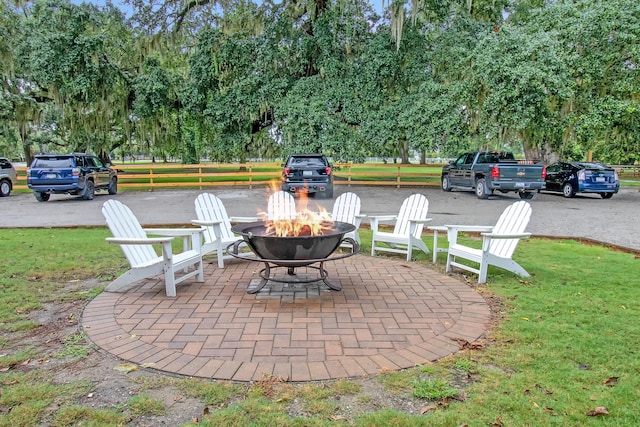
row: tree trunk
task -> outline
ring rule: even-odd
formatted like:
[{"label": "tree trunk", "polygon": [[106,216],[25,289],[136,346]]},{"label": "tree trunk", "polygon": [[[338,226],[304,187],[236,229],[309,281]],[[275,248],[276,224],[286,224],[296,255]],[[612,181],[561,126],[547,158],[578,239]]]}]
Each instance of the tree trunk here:
[{"label": "tree trunk", "polygon": [[398,149],[402,164],[408,164],[409,162],[408,153],[409,149],[408,142],[404,137],[398,144]]}]

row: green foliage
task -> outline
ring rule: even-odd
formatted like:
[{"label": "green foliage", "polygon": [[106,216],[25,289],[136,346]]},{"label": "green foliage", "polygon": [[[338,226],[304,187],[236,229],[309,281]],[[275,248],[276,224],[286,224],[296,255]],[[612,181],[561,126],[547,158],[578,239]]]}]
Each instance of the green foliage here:
[{"label": "green foliage", "polygon": [[105,159],[115,149],[119,155],[146,153],[158,158],[177,157],[187,164],[205,157],[218,161],[242,161],[254,157],[279,158],[295,151],[321,151],[341,161],[361,161],[368,156],[409,158],[413,150],[451,156],[469,147],[512,148],[533,157],[582,158],[589,149],[597,159],[611,163],[633,162],[640,150],[640,114],[638,109],[640,45],[639,2],[632,0],[596,1],[423,0],[390,2],[386,19],[378,17],[367,1],[295,2],[192,2],[181,6],[171,0],[152,10],[140,2],[132,2],[134,17],[130,21],[110,3],[102,7],[86,3],[78,5],[64,0],[42,0],[32,3],[3,3],[0,13],[0,71],[0,151],[14,156],[23,151],[28,161],[32,151],[92,150]]}]

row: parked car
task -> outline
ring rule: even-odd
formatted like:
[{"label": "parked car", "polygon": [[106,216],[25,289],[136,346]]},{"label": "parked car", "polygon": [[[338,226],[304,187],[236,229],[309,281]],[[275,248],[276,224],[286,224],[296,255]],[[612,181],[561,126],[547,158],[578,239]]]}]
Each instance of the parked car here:
[{"label": "parked car", "polygon": [[0,160],[0,197],[4,197],[9,196],[13,188],[13,182],[16,181],[17,177],[16,171],[9,159],[2,157]]},{"label": "parked car", "polygon": [[516,160],[512,152],[481,151],[464,153],[455,160],[444,166],[441,173],[441,189],[448,192],[454,189],[469,190],[475,191],[477,198],[486,199],[496,190],[503,193],[516,192],[523,199],[529,199],[533,198],[537,190],[543,189],[545,184],[545,169],[543,164],[527,160]]},{"label": "parked car", "polygon": [[281,189],[286,192],[297,194],[301,193],[318,194],[328,198],[333,198],[333,180],[332,165],[324,155],[320,154],[293,154],[288,157],[287,161],[283,165],[283,171]]},{"label": "parked car", "polygon": [[103,164],[97,156],[81,153],[71,154],[44,154],[36,155],[30,167],[27,171],[27,184],[38,201],[48,201],[51,194],[64,194],[79,195],[86,200],[90,200],[94,198],[95,191],[104,190],[111,194],[117,194],[117,172],[108,165]]},{"label": "parked car", "polygon": [[605,199],[610,198],[619,191],[619,177],[617,173],[613,168],[598,162],[557,162],[547,167],[546,184],[546,191],[562,192],[565,197],[569,198],[573,197],[576,193],[596,193]]}]

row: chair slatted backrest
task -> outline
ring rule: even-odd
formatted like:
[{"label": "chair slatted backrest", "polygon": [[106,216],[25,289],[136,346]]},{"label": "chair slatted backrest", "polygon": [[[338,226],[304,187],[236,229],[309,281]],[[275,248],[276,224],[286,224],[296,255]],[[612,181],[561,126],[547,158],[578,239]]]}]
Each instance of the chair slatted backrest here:
[{"label": "chair slatted backrest", "polygon": [[296,218],[296,210],[294,197],[291,194],[284,191],[277,191],[269,197],[267,211],[267,216],[268,220],[292,220]]},{"label": "chair slatted backrest", "polygon": [[[198,195],[195,201],[195,207],[197,219],[204,221],[221,221],[220,227],[221,229],[221,237],[223,241],[233,240],[234,236],[231,230],[231,225],[229,217],[221,199],[215,195],[210,193],[203,193]],[[205,227],[204,236],[206,242],[211,242],[216,241],[216,238],[213,227]]]},{"label": "chair slatted backrest", "polygon": [[[106,220],[107,225],[114,237],[119,238],[139,238],[141,239],[148,238],[138,220],[133,213],[127,206],[116,200],[109,200],[103,204],[102,213]],[[142,244],[144,245],[120,245],[128,261],[132,267],[143,264],[155,259],[159,256],[151,245]]]},{"label": "chair slatted backrest", "polygon": [[[531,213],[531,207],[529,203],[525,201],[519,201],[507,207],[502,213],[492,231],[495,234],[519,234],[524,233],[530,219]],[[497,256],[505,258],[510,258],[515,250],[520,239],[493,239],[489,247],[489,252]]]},{"label": "chair slatted backrest", "polygon": [[[421,194],[413,194],[405,199],[402,204],[399,212],[396,224],[394,228],[394,234],[404,235],[408,235],[410,231],[409,219],[426,219],[427,217],[429,204],[427,197]],[[420,238],[423,230],[423,224],[418,224],[414,232],[414,237]]]},{"label": "chair slatted backrest", "polygon": [[350,192],[346,192],[339,196],[335,201],[332,212],[332,219],[335,221],[340,221],[356,225],[356,215],[360,215],[361,201],[357,194]]}]

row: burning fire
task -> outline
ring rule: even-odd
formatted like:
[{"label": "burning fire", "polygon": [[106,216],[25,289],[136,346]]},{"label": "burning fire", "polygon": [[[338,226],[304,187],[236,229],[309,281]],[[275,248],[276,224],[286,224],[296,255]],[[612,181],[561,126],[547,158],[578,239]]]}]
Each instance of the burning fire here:
[{"label": "burning fire", "polygon": [[[290,236],[312,236],[323,235],[325,231],[332,230],[333,225],[333,221],[330,214],[325,209],[318,205],[315,210],[308,209],[308,196],[304,193],[300,193],[298,205],[294,219],[269,219],[265,220],[265,235],[273,235],[279,237]],[[274,192],[278,190],[272,185]],[[279,209],[276,205],[275,209]]]}]

